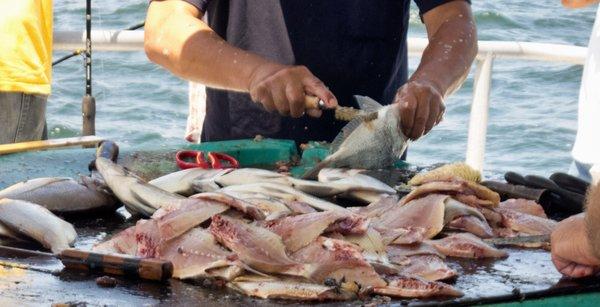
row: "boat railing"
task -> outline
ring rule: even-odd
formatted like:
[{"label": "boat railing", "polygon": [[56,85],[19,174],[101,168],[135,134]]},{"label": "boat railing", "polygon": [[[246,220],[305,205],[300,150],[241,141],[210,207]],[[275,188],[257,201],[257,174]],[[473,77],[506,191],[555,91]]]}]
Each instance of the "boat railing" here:
[{"label": "boat railing", "polygon": [[[478,170],[483,171],[488,121],[489,103],[493,67],[493,63],[496,58],[507,58],[523,60],[532,60],[564,63],[583,66],[588,48],[570,45],[526,42],[508,41],[479,41],[473,87],[473,98],[470,115],[466,156],[466,163]],[[143,51],[143,31],[112,30],[95,30],[91,35],[94,51]],[[85,31],[56,31],[54,35],[54,50],[76,50],[85,47]],[[424,38],[416,38],[410,37],[408,41],[408,51],[410,56],[419,57],[428,44],[428,40]]]}]

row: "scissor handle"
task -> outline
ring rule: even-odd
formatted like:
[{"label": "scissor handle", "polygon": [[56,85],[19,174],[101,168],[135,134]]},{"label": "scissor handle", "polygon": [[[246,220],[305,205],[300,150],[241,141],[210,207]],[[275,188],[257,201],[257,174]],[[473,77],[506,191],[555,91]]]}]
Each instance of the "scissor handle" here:
[{"label": "scissor handle", "polygon": [[220,162],[223,161],[228,162],[229,165],[225,167],[232,168],[239,168],[239,162],[233,157],[229,155],[223,153],[213,152],[209,152],[208,154],[208,158],[213,169],[219,169],[224,168],[223,164]]},{"label": "scissor handle", "polygon": [[[191,150],[185,150],[176,152],[176,163],[180,169],[185,169],[201,167],[204,168],[209,168],[209,164],[205,161],[203,153],[199,151]],[[189,162],[185,160],[191,159],[195,162]]]}]

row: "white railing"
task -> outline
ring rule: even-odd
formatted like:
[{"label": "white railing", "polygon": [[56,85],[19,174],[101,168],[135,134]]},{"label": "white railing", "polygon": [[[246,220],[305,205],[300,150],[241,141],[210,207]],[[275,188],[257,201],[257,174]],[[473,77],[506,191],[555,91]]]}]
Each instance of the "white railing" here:
[{"label": "white railing", "polygon": [[[466,157],[466,163],[478,170],[483,170],[488,119],[489,99],[493,62],[495,58],[505,58],[535,60],[583,65],[586,57],[587,48],[568,45],[524,42],[497,41],[478,41],[479,49],[476,62],[477,68],[475,75],[473,90],[473,99],[470,116]],[[143,50],[143,31],[126,31],[122,30],[112,31],[97,30],[91,32],[93,51],[138,51]],[[75,50],[85,47],[85,31],[60,31],[54,33],[54,50]],[[408,38],[408,51],[410,56],[420,56],[427,45],[428,41],[424,38]]]}]

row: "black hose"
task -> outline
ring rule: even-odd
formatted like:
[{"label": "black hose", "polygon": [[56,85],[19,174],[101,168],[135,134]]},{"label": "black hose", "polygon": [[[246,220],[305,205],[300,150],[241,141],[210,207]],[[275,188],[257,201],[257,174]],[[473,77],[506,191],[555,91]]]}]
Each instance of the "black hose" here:
[{"label": "black hose", "polygon": [[52,66],[54,66],[65,61],[66,60],[76,56],[82,54],[84,50],[83,49],[80,49],[73,51],[71,54],[64,56],[52,62]]},{"label": "black hose", "polygon": [[145,23],[146,22],[141,22],[141,23],[131,26],[125,29],[126,30],[136,30],[141,28],[144,27]]}]

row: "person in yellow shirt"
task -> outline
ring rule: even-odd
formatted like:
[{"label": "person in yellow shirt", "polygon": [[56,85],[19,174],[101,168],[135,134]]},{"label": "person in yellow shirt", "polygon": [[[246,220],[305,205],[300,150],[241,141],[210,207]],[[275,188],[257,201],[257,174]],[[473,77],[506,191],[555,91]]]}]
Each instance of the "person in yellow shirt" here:
[{"label": "person in yellow shirt", "polygon": [[53,20],[52,5],[52,0],[0,0],[0,144],[38,140],[46,137],[46,129],[45,116],[47,99],[51,91],[52,33]]}]

